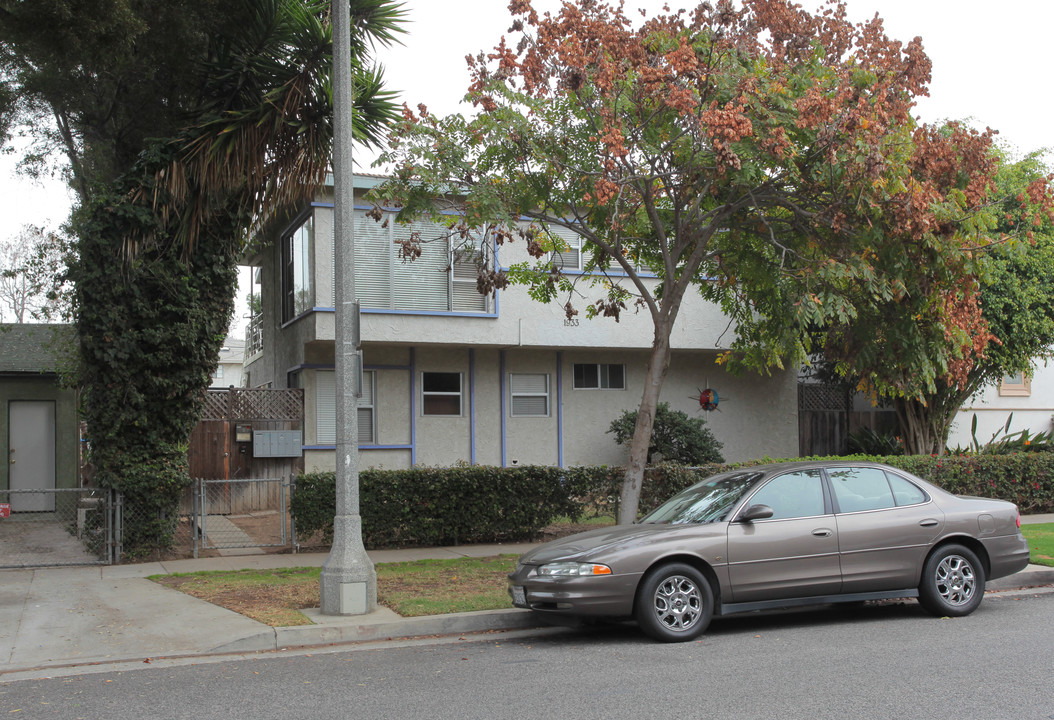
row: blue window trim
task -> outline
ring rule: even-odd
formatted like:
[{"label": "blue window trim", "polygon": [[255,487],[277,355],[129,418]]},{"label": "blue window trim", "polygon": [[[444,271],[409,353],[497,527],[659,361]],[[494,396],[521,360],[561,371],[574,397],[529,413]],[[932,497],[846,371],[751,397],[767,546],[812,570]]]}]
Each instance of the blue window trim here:
[{"label": "blue window trim", "polygon": [[564,468],[564,446],[562,402],[562,379],[563,351],[557,351],[556,356],[556,419],[557,461],[558,467]]},{"label": "blue window trim", "polygon": [[[412,450],[412,445],[392,445],[360,445],[358,449],[362,451],[393,450]],[[303,450],[328,451],[336,451],[336,445],[314,445],[308,446],[306,445],[301,447]]]},{"label": "blue window trim", "polygon": [[[495,291],[492,295],[494,302],[494,311],[489,313],[483,313],[456,311],[400,310],[377,308],[361,308],[361,314],[428,316],[479,318],[497,319],[500,314],[500,293]],[[282,329],[307,315],[314,313],[335,313],[335,307],[320,306],[312,308],[280,325]],[[334,203],[312,202],[310,208],[335,208]],[[356,204],[353,210],[370,210],[373,206]],[[396,212],[401,208],[391,208],[385,207],[381,209],[388,212]],[[454,211],[443,211],[443,215],[457,215],[461,214]],[[494,248],[495,264],[498,265],[498,248]],[[304,211],[301,215],[305,214],[309,211]]]},{"label": "blue window trim", "polygon": [[[359,450],[364,452],[388,450],[409,451],[411,466],[417,466],[417,441],[418,417],[416,412],[417,400],[417,380],[416,345],[409,348],[410,360],[408,365],[392,364],[364,364],[363,369],[374,371],[380,370],[407,371],[410,375],[410,432],[411,438],[409,443],[359,445]],[[500,462],[502,467],[508,467],[507,368],[507,351],[503,349],[499,351]],[[477,452],[476,391],[477,364],[474,348],[469,348],[468,389],[469,423],[469,446],[470,462],[475,465],[478,461]],[[565,467],[564,447],[563,380],[564,351],[556,351],[556,409],[554,415],[556,421],[557,467]],[[334,369],[334,365],[303,363],[292,367],[290,371],[309,369]],[[336,451],[336,445],[303,445],[302,450],[323,451]]]},{"label": "blue window trim", "polygon": [[416,466],[417,462],[417,425],[416,402],[417,393],[416,386],[416,346],[410,347],[410,412],[411,434],[411,466]]},{"label": "blue window trim", "polygon": [[499,404],[500,408],[500,444],[501,466],[508,467],[507,448],[507,430],[506,407],[506,350],[502,349],[499,353],[499,394],[500,400]]},{"label": "blue window trim", "polygon": [[[443,311],[379,309],[361,308],[361,314],[392,315],[434,316],[453,317],[480,318],[494,319],[499,317],[497,297],[495,300],[495,313],[476,313],[460,311]],[[335,313],[335,307],[314,307],[304,315],[312,312],[325,313]],[[288,322],[294,322],[304,316],[302,315]]]},{"label": "blue window trim", "polygon": [[469,439],[470,461],[470,465],[476,465],[476,443],[475,402],[475,349],[470,347],[469,352],[469,431],[470,435]]}]

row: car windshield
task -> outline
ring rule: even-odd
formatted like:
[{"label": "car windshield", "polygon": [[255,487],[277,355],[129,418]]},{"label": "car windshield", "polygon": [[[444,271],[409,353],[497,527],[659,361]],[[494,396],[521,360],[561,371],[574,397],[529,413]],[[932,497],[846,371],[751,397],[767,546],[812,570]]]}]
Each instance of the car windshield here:
[{"label": "car windshield", "polygon": [[640,523],[698,524],[722,521],[729,511],[743,495],[751,487],[762,477],[762,473],[754,472],[741,472],[714,476],[683,491],[676,495],[642,519]]}]

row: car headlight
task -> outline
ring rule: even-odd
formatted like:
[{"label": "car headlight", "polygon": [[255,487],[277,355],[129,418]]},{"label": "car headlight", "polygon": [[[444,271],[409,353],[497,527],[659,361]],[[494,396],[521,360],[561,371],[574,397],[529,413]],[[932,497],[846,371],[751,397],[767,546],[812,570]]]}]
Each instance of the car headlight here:
[{"label": "car headlight", "polygon": [[612,572],[610,567],[601,564],[573,562],[557,562],[544,565],[538,568],[538,574],[544,576],[583,576],[610,575]]}]

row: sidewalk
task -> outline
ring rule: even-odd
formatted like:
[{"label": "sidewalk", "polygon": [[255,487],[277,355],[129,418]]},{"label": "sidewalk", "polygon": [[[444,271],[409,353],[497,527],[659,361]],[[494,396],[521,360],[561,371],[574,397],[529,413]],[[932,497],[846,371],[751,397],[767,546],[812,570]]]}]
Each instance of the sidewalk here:
[{"label": "sidewalk", "polygon": [[[540,625],[527,610],[513,609],[403,619],[384,607],[366,616],[324,617],[316,610],[304,611],[315,625],[274,628],[145,579],[149,575],[206,570],[230,570],[298,566],[321,566],[328,554],[322,553],[235,556],[111,566],[0,570],[0,683],[13,673],[34,670],[42,676],[64,667],[193,656],[232,654],[418,636],[455,634],[534,627]],[[503,553],[522,554],[534,543],[461,546],[424,549],[370,551],[374,563],[437,558],[481,557]],[[1031,565],[1019,574],[988,583],[989,591],[1054,584],[1054,568]],[[1054,515],[1025,517],[1022,522],[1054,522]]]},{"label": "sidewalk", "polygon": [[[185,572],[322,565],[328,553],[257,554],[124,565],[0,570],[0,682],[8,672],[152,658],[266,651],[301,646],[533,627],[538,625],[529,611],[514,609],[404,619],[384,607],[366,616],[323,616],[316,610],[304,611],[316,625],[275,628],[145,579],[151,575]],[[534,543],[461,546],[368,552],[374,563],[513,554],[523,554]]]}]

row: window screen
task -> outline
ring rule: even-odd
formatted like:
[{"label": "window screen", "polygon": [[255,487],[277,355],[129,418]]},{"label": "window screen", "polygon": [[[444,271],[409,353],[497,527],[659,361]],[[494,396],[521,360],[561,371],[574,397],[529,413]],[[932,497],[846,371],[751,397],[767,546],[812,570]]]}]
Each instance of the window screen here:
[{"label": "window screen", "polygon": [[549,416],[549,376],[545,374],[515,374],[510,374],[511,412],[513,417]]},{"label": "window screen", "polygon": [[[316,443],[320,445],[336,444],[336,410],[335,371],[319,370],[316,374]],[[358,398],[357,411],[357,426],[358,441],[360,445],[372,444],[376,442],[376,430],[374,404],[375,386],[375,371],[363,371],[362,397]]]}]

